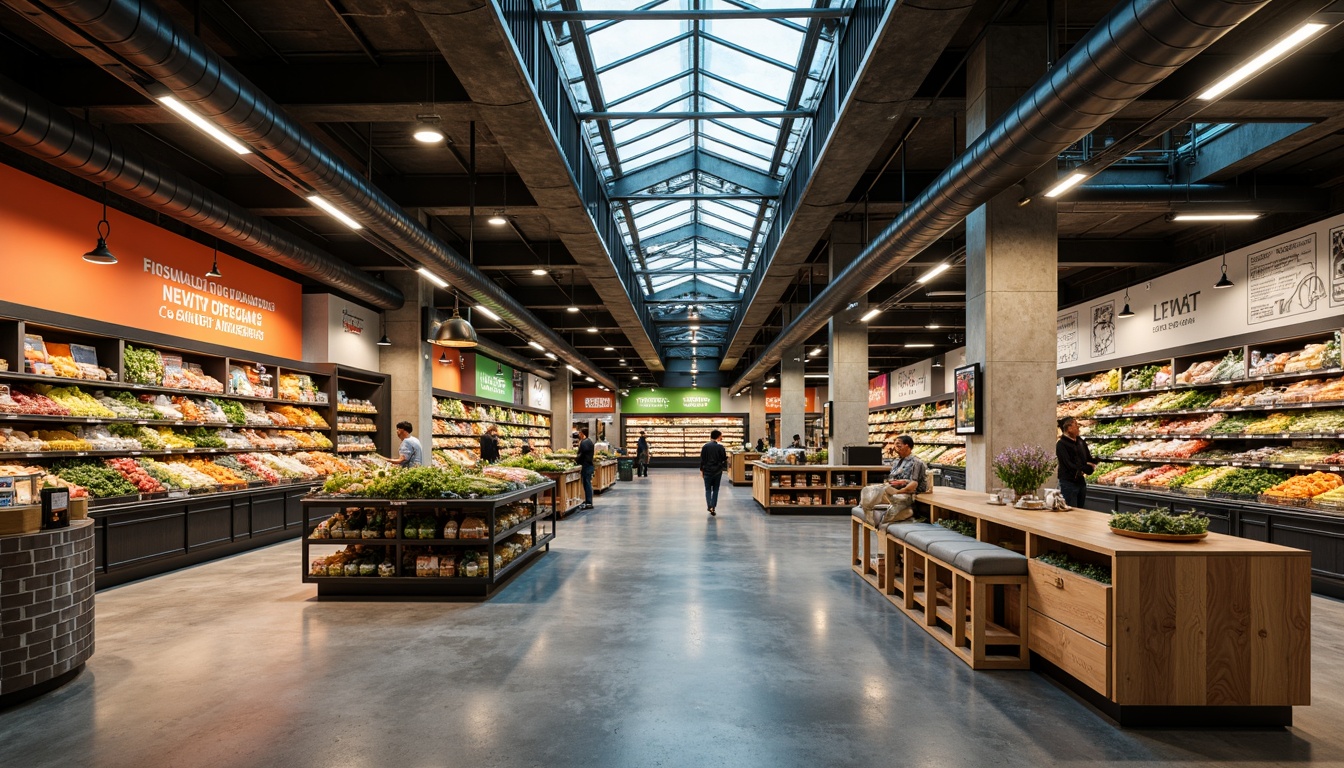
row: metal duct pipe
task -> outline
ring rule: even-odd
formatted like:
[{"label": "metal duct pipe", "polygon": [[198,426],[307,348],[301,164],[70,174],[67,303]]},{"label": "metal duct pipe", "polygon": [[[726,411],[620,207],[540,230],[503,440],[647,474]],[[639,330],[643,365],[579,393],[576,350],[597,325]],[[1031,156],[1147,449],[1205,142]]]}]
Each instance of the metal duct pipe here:
[{"label": "metal duct pipe", "polygon": [[1,0],[86,57],[144,90],[154,81],[289,176],[365,226],[372,233],[449,282],[473,300],[490,308],[509,324],[525,332],[570,363],[586,371],[613,389],[617,384],[531,312],[406,213],[393,200],[354,171],[227,62],[149,0],[56,0],[32,4],[24,0]]},{"label": "metal duct pipe", "polygon": [[1329,210],[1329,196],[1327,191],[1289,187],[1255,187],[1210,183],[1200,184],[1084,184],[1071,191],[1066,199],[1057,203],[1059,211],[1065,213],[1091,212],[1116,209],[1146,211],[1180,210],[1194,212],[1213,206],[1239,206],[1237,212],[1323,212]]},{"label": "metal duct pipe", "polygon": [[1019,100],[1002,115],[880,234],[762,353],[755,363],[729,388],[734,391],[765,374],[780,358],[780,351],[803,343],[856,297],[865,294],[963,220],[970,213],[1045,164],[1054,162],[1062,151],[1091,132],[1269,2],[1266,0],[1132,0],[1116,7]]},{"label": "metal duct pipe", "polygon": [[397,309],[405,303],[400,291],[291,236],[239,206],[177,172],[119,144],[105,134],[0,75],[0,141],[86,180],[106,185],[110,191],[340,291],[382,309]]}]

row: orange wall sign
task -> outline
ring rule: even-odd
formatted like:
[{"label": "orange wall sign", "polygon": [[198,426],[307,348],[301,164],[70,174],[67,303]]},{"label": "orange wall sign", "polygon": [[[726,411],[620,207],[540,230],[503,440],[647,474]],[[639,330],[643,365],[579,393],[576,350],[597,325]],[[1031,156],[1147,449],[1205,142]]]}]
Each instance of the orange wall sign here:
[{"label": "orange wall sign", "polygon": [[[475,395],[475,355],[458,349],[430,346],[432,365],[432,388],[473,396]],[[446,356],[447,362],[443,362]]]},{"label": "orange wall sign", "polygon": [[212,263],[212,249],[117,211],[109,210],[108,248],[119,258],[115,266],[86,263],[80,256],[94,247],[101,204],[9,167],[0,164],[0,253],[4,254],[3,272],[0,276],[0,300],[172,336],[296,360],[302,358],[302,293],[299,284],[223,254],[217,257],[222,278],[204,278]]},{"label": "orange wall sign", "polygon": [[572,405],[574,413],[615,413],[615,399],[613,394],[596,388],[579,388],[572,391]]},{"label": "orange wall sign", "polygon": [[[781,409],[781,396],[779,388],[767,388],[765,396],[765,413],[770,414],[779,414]],[[816,388],[805,388],[805,413],[816,413],[821,412],[816,403]]]}]

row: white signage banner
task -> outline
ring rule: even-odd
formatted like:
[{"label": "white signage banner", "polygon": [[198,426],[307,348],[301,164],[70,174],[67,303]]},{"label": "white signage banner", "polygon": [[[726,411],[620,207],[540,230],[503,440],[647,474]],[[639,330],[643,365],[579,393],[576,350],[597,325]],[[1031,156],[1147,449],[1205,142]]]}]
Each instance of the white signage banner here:
[{"label": "white signage banner", "polygon": [[892,404],[897,404],[913,400],[927,398],[932,395],[932,359],[926,359],[917,363],[892,371],[889,381],[890,392],[889,399]]},{"label": "white signage banner", "polygon": [[1061,370],[1166,350],[1314,320],[1339,317],[1344,306],[1344,214],[1226,254],[1227,276],[1235,285],[1224,289],[1214,289],[1222,273],[1221,256],[1129,288],[1128,304],[1135,316],[1121,319],[1117,316],[1126,302],[1124,289],[1083,304],[1061,309],[1057,315],[1057,364]]},{"label": "white signage banner", "polygon": [[944,379],[942,393],[955,393],[955,369],[966,364],[966,347],[960,347],[944,354],[944,365],[942,370]]},{"label": "white signage banner", "polygon": [[551,411],[551,391],[550,382],[538,376],[528,373],[525,377],[525,406],[544,410]]}]

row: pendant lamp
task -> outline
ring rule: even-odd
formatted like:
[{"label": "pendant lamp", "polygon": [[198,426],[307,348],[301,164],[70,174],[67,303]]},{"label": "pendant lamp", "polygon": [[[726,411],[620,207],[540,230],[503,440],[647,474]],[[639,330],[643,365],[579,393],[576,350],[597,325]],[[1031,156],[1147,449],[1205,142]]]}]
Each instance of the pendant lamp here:
[{"label": "pendant lamp", "polygon": [[436,345],[453,348],[469,348],[476,347],[479,343],[476,331],[471,324],[460,316],[459,307],[460,300],[455,296],[455,305],[453,315],[450,319],[440,324],[433,341]]},{"label": "pendant lamp", "polygon": [[1216,289],[1223,289],[1235,286],[1234,282],[1229,279],[1227,273],[1227,254],[1226,237],[1225,232],[1226,228],[1224,224],[1223,231],[1223,250],[1221,270],[1221,278],[1212,286]]},{"label": "pendant lamp", "polygon": [[1119,318],[1127,318],[1132,317],[1136,314],[1131,311],[1129,303],[1128,289],[1126,287],[1124,298],[1124,305],[1121,311],[1118,315]]},{"label": "pendant lamp", "polygon": [[215,245],[212,249],[213,260],[211,269],[205,274],[206,277],[211,278],[218,278],[223,277],[218,268],[217,253],[217,241]]},{"label": "pendant lamp", "polygon": [[110,233],[110,224],[107,219],[106,194],[106,188],[104,184],[104,198],[102,204],[102,217],[97,226],[98,235],[96,247],[82,256],[85,261],[93,264],[110,265],[116,264],[118,260],[110,251],[107,246],[106,240]]}]

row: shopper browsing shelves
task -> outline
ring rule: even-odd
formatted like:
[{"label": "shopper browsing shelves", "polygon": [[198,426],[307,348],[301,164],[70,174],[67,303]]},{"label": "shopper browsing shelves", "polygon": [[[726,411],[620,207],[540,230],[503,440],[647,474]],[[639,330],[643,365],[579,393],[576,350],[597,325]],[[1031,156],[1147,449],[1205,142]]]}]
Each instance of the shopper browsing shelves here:
[{"label": "shopper browsing shelves", "polygon": [[1059,465],[1058,472],[1060,487],[1066,501],[1070,506],[1080,508],[1084,506],[1086,495],[1086,477],[1096,468],[1097,464],[1084,440],[1080,437],[1080,427],[1076,418],[1067,415],[1058,422],[1061,435],[1056,445],[1056,457]]},{"label": "shopper browsing shelves", "polygon": [[650,448],[645,431],[641,429],[636,450],[636,460],[637,476],[648,477],[648,467],[650,459]]},{"label": "shopper browsing shelves", "polygon": [[711,432],[711,440],[702,447],[700,457],[700,471],[705,484],[707,510],[711,516],[716,516],[716,509],[722,475],[727,465],[727,454],[721,443],[722,432],[716,429]]},{"label": "shopper browsing shelves", "polygon": [[585,501],[581,509],[593,509],[593,487],[592,482],[595,469],[594,461],[595,445],[589,437],[587,428],[579,430],[580,441],[578,446],[576,460],[581,468],[583,486],[585,497]]},{"label": "shopper browsing shelves", "polygon": [[480,457],[482,461],[493,463],[498,462],[500,456],[499,439],[498,437],[499,429],[497,425],[491,424],[480,438]]},{"label": "shopper browsing shelves", "polygon": [[420,441],[412,435],[412,424],[406,420],[396,423],[395,433],[401,442],[398,457],[389,459],[391,463],[406,467],[424,466],[423,451]]}]

